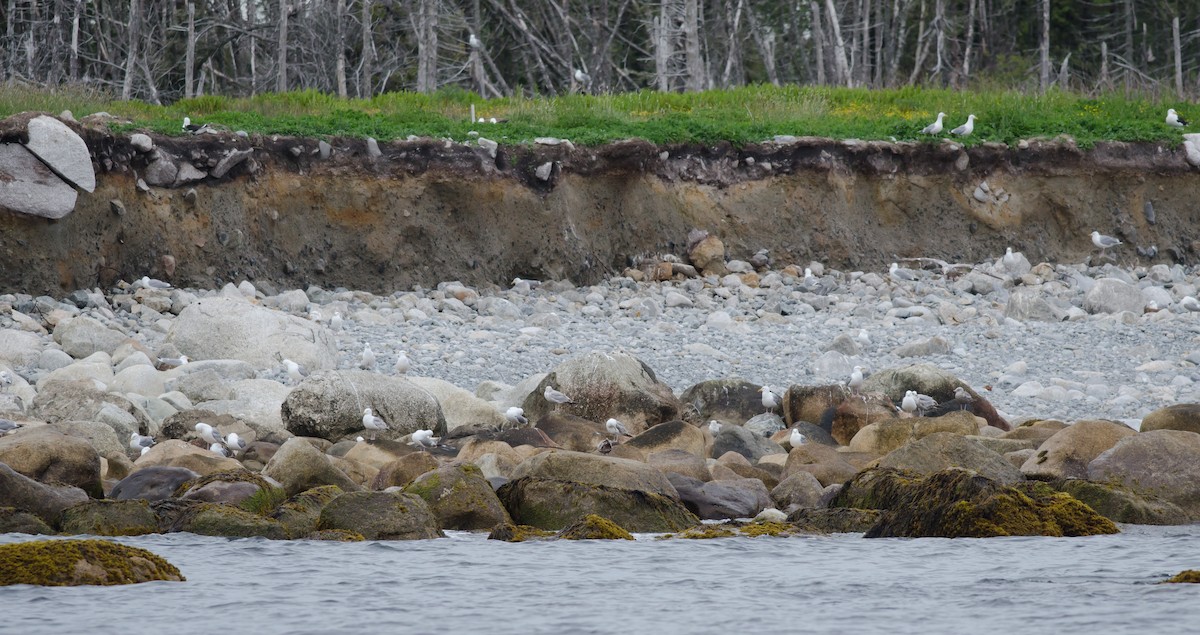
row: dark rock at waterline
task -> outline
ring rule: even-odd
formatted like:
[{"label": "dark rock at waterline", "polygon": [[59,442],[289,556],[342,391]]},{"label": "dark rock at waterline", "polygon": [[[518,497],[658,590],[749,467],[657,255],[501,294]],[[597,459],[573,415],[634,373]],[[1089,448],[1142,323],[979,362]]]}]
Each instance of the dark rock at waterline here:
[{"label": "dark rock at waterline", "polygon": [[282,524],[275,520],[231,506],[213,503],[199,503],[188,507],[177,516],[171,526],[170,531],[188,532],[202,535],[226,537],[260,537],[279,540],[289,537]]},{"label": "dark rock at waterline", "polygon": [[103,536],[134,536],[158,532],[157,518],[146,500],[92,500],[69,508],[62,514],[61,527],[64,534],[83,534]]},{"label": "dark rock at waterline", "polygon": [[284,502],[271,514],[272,518],[280,522],[289,538],[311,538],[313,533],[317,531],[317,526],[320,515],[325,506],[335,498],[344,492],[336,486],[326,485],[302,492],[290,498]]},{"label": "dark rock at waterline", "polygon": [[816,531],[831,533],[865,533],[878,522],[882,513],[878,510],[851,508],[833,508],[827,509],[801,508],[792,512],[787,518],[788,522]]},{"label": "dark rock at waterline", "polygon": [[675,473],[668,473],[667,477],[678,492],[682,502],[689,510],[703,520],[743,518],[751,518],[772,504],[770,493],[762,481],[750,478],[704,482],[690,477]]},{"label": "dark rock at waterline", "polygon": [[51,586],[106,585],[129,584],[153,581],[184,581],[184,577],[176,567],[160,557],[146,550],[101,540],[44,540],[38,541],[0,545],[0,585],[23,584]]},{"label": "dark rock at waterline", "polygon": [[1077,499],[1043,485],[1030,489],[1028,494],[968,470],[953,468],[925,476],[888,468],[871,468],[860,473],[843,487],[830,503],[831,508],[844,507],[885,510],[878,522],[866,533],[866,537],[980,537],[1021,535],[1076,536],[1119,533],[1114,524]]},{"label": "dark rock at waterline", "polygon": [[[1177,505],[1152,495],[1140,494],[1129,489],[1115,484],[1094,482],[1081,479],[1065,479],[1046,482],[1046,484],[1058,491],[1068,493],[1086,504],[1097,512],[1115,522],[1132,524],[1169,525],[1188,524],[1191,520],[1188,514]],[[1016,486],[1023,488],[1033,485],[1023,483]]]},{"label": "dark rock at waterline", "polygon": [[700,382],[686,389],[680,396],[683,407],[682,416],[692,423],[703,424],[714,419],[739,425],[755,415],[763,412],[760,386],[738,378],[727,378]]},{"label": "dark rock at waterline", "polygon": [[880,392],[886,395],[892,402],[897,403],[902,400],[907,390],[913,390],[931,397],[946,408],[952,407],[955,395],[955,388],[962,387],[973,399],[970,408],[972,413],[985,419],[989,425],[1004,430],[1012,430],[1011,426],[986,399],[965,383],[952,374],[929,364],[915,364],[905,367],[885,369],[871,375],[864,383],[863,390],[867,392]]},{"label": "dark rock at waterline", "polygon": [[51,534],[55,531],[39,517],[31,513],[18,510],[12,507],[0,507],[0,534],[7,533],[42,534]]},{"label": "dark rock at waterline", "polygon": [[403,490],[421,497],[429,506],[442,529],[469,530],[489,529],[501,523],[512,522],[495,492],[477,467],[472,464],[454,466],[443,466],[418,477]]},{"label": "dark rock at waterline", "polygon": [[62,511],[69,507],[89,499],[88,494],[75,486],[44,484],[15,471],[6,464],[0,463],[0,501],[18,510],[29,512],[35,515],[50,526],[56,525],[59,521]]},{"label": "dark rock at waterline", "polygon": [[117,483],[110,493],[110,498],[118,500],[127,500],[140,499],[153,502],[171,497],[178,488],[184,483],[200,476],[197,472],[181,467],[153,466],[139,469]]},{"label": "dark rock at waterline", "polygon": [[398,492],[350,492],[336,497],[323,508],[318,519],[317,530],[339,529],[356,532],[368,540],[404,540],[443,537],[436,518],[425,502],[418,495]]}]

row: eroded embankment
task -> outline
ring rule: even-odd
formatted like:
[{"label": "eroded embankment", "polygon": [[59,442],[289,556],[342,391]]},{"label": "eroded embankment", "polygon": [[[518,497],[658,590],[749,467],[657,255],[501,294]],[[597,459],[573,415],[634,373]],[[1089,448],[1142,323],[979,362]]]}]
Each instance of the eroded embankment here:
[{"label": "eroded embankment", "polygon": [[[1197,260],[1200,174],[1186,162],[1183,150],[1144,144],[1108,143],[1084,152],[1067,143],[1035,142],[1018,147],[842,142],[814,139],[736,148],[731,145],[658,147],[638,140],[593,148],[541,144],[500,147],[494,159],[485,148],[427,139],[381,145],[382,156],[371,157],[363,140],[333,139],[331,156],[323,159],[316,140],[212,135],[184,138],[154,137],[154,151],[134,150],[128,137],[83,128],[98,176],[96,192],[80,195],[75,212],[56,222],[0,210],[0,292],[54,293],[150,275],[188,286],[210,287],[245,278],[301,288],[311,284],[383,291],[456,279],[472,284],[500,283],[513,277],[564,278],[583,284],[621,270],[642,254],[683,252],[688,231],[697,227],[721,237],[733,259],[767,248],[776,262],[821,261],[839,268],[883,267],[897,257],[930,256],[953,261],[976,261],[997,256],[1010,244],[1033,260],[1081,261],[1093,250],[1087,234],[1094,228],[1127,241],[1116,254],[1120,262]],[[139,187],[138,182],[161,151],[210,175],[175,187]],[[218,179],[210,174],[230,149],[254,152]],[[1152,260],[1136,251],[1156,247]]]}]

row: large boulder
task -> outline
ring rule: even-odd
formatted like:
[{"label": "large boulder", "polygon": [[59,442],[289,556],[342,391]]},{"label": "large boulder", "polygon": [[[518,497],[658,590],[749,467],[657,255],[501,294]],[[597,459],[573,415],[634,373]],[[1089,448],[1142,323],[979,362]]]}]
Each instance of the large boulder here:
[{"label": "large boulder", "polygon": [[187,306],[173,322],[165,340],[184,354],[196,360],[233,359],[245,361],[258,368],[277,367],[280,357],[290,359],[314,371],[336,367],[338,351],[334,335],[329,329],[313,321],[256,305],[242,299],[221,296],[204,298]]},{"label": "large boulder", "polygon": [[763,411],[761,400],[760,386],[738,378],[702,381],[686,389],[680,396],[680,401],[684,404],[683,417],[696,423],[705,423],[710,420],[718,420],[739,425]]},{"label": "large boulder", "polygon": [[84,359],[98,352],[111,353],[129,339],[128,335],[109,327],[88,315],[83,315],[58,322],[53,333],[54,340],[61,345],[63,351],[77,359]]},{"label": "large boulder", "polygon": [[798,472],[807,472],[816,478],[822,486],[841,484],[852,478],[859,470],[847,460],[843,454],[831,447],[820,444],[806,443],[788,453],[783,472],[785,479]]},{"label": "large boulder", "polygon": [[36,515],[10,507],[0,507],[0,534],[11,533],[19,533],[39,535],[49,535],[56,532],[44,521]]},{"label": "large boulder", "polygon": [[1138,433],[1121,423],[1101,420],[1084,420],[1075,423],[1061,430],[1046,440],[1020,468],[1029,479],[1048,480],[1068,478],[1087,479],[1089,463],[1102,453],[1115,445],[1121,439]]},{"label": "large boulder", "polygon": [[279,521],[235,507],[221,504],[201,502],[190,505],[173,521],[169,529],[173,532],[187,532],[202,535],[224,537],[259,537],[277,540],[287,539],[287,532]]},{"label": "large boulder", "polygon": [[1075,536],[1118,533],[1117,526],[1068,494],[1057,492],[1043,485],[1025,492],[967,470],[952,468],[924,476],[895,469],[880,467],[863,471],[841,489],[830,502],[830,506],[885,510],[876,525],[866,532],[865,537],[979,537],[1024,535]]},{"label": "large boulder", "polygon": [[1093,481],[1117,483],[1140,493],[1156,496],[1180,506],[1194,520],[1200,520],[1200,434],[1175,430],[1157,430],[1124,437],[1115,446],[1097,456],[1088,466],[1088,478]]},{"label": "large boulder", "polygon": [[1148,432],[1158,430],[1177,430],[1200,433],[1200,404],[1177,404],[1153,411],[1145,416],[1139,428],[1141,432]]},{"label": "large boulder", "polygon": [[647,454],[672,449],[682,450],[696,456],[704,456],[707,442],[705,435],[700,429],[681,420],[676,420],[655,425],[625,442],[625,444],[639,449]]},{"label": "large boulder", "polygon": [[7,209],[20,213],[50,219],[61,219],[73,211],[78,197],[77,191],[65,182],[22,145],[13,143],[0,143],[0,209]]},{"label": "large boulder", "polygon": [[1130,312],[1141,316],[1146,305],[1146,301],[1138,287],[1115,278],[1101,278],[1094,283],[1084,296],[1083,303],[1083,309],[1092,314]]},{"label": "large boulder", "polygon": [[850,396],[849,390],[842,384],[811,386],[794,385],[789,387],[783,397],[783,407],[784,419],[789,427],[801,422],[805,422],[821,426],[826,432],[830,432],[834,409]]},{"label": "large boulder", "polygon": [[0,546],[0,562],[6,563],[0,570],[0,585],[23,584],[46,586],[111,585],[159,581],[184,581],[184,577],[176,567],[160,557],[146,550],[101,540],[42,540]]},{"label": "large boulder", "polygon": [[[549,412],[561,412],[600,422],[615,418],[623,422],[634,435],[653,425],[679,418],[681,405],[669,387],[658,380],[654,372],[644,363],[631,355],[620,352],[609,353],[591,352],[563,362],[545,377],[533,392],[528,395],[522,405],[528,418],[536,421]],[[571,397],[575,403],[556,405],[547,401],[542,394],[548,385]]]},{"label": "large boulder", "polygon": [[847,399],[834,408],[830,422],[830,434],[840,445],[848,445],[859,431],[875,423],[889,421],[897,418],[895,408],[889,400],[877,395],[873,395],[859,399]]},{"label": "large boulder", "polygon": [[[586,419],[563,413],[548,413],[539,419],[532,431],[541,433],[557,447],[573,451],[586,452],[595,450],[600,443],[609,436],[602,424]],[[538,443],[534,447],[553,446],[545,443]],[[511,433],[499,438],[507,439],[511,437]],[[512,446],[514,441],[506,441]],[[518,430],[510,432],[522,432]]]},{"label": "large boulder", "polygon": [[363,489],[343,472],[333,465],[330,458],[316,449],[312,444],[301,438],[292,438],[285,442],[275,453],[263,469],[262,474],[277,481],[288,495],[292,496],[306,490],[323,485],[335,485],[347,492],[355,492]]},{"label": "large boulder", "polygon": [[376,438],[394,439],[421,429],[432,429],[435,436],[444,436],[447,430],[447,423],[437,399],[428,392],[405,379],[360,370],[340,370],[313,374],[292,390],[282,405],[282,417],[287,430],[296,435],[322,438],[332,441],[360,435],[370,436],[362,426],[363,410],[368,407],[388,424],[389,430],[377,433]]},{"label": "large boulder", "polygon": [[769,492],[776,508],[783,510],[798,508],[819,508],[824,488],[818,479],[812,473],[797,470],[781,481]]},{"label": "large boulder", "polygon": [[31,332],[14,329],[0,329],[0,366],[12,367],[32,365],[37,361],[43,351],[44,345],[40,337]]},{"label": "large boulder", "polygon": [[667,477],[678,492],[683,504],[693,513],[703,520],[742,518],[752,518],[764,509],[772,504],[770,493],[762,481],[751,478],[744,478],[706,482],[676,473],[668,473]]},{"label": "large boulder", "polygon": [[144,413],[125,397],[99,389],[90,380],[76,381],[48,381],[39,385],[37,395],[33,402],[33,415],[49,423],[64,421],[99,421],[112,427],[118,438],[127,441],[133,431],[145,433],[151,430],[153,423]]},{"label": "large boulder", "polygon": [[679,531],[698,524],[699,520],[684,507],[677,492],[663,473],[651,466],[631,460],[565,451],[552,451],[534,455],[519,465],[512,480],[501,487],[497,493],[516,523],[554,530],[563,528],[585,514],[594,513],[610,519],[632,532],[658,532]]},{"label": "large boulder", "polygon": [[954,405],[955,388],[961,387],[974,399],[966,408],[969,412],[986,420],[988,425],[1005,430],[1011,430],[1010,424],[1004,420],[988,401],[968,385],[950,373],[928,364],[917,364],[904,367],[884,369],[871,375],[864,383],[863,391],[883,393],[892,403],[900,403],[908,389],[931,397],[941,404],[943,411],[961,407]]},{"label": "large boulder", "polygon": [[121,454],[126,452],[128,448],[128,436],[123,442],[116,434],[112,427],[104,423],[93,421],[59,421],[48,426],[49,428],[65,435],[87,441],[101,457],[108,457],[114,454]]},{"label": "large boulder", "polygon": [[65,435],[46,426],[21,429],[17,432],[0,438],[0,461],[18,472],[41,482],[71,485],[80,488],[94,498],[103,498],[103,487],[100,476],[100,457],[96,450],[85,440]]},{"label": "large boulder", "polygon": [[53,526],[59,522],[62,512],[69,507],[89,500],[88,494],[79,488],[67,485],[44,484],[17,472],[4,463],[0,463],[0,499],[5,506],[32,513],[48,524]]},{"label": "large boulder", "polygon": [[61,121],[49,115],[38,115],[29,120],[26,128],[28,139],[24,144],[27,149],[56,174],[69,184],[86,192],[93,192],[96,186],[96,180],[89,148],[83,139],[73,130]]},{"label": "large boulder", "polygon": [[1191,523],[1191,519],[1187,513],[1177,505],[1153,496],[1140,494],[1127,488],[1109,483],[1101,483],[1071,478],[1047,482],[1052,488],[1071,495],[1084,503],[1102,515],[1117,523],[1160,525],[1178,525]]},{"label": "large boulder", "polygon": [[236,459],[225,457],[178,439],[168,439],[153,446],[135,461],[135,467],[139,469],[156,466],[165,467],[181,467],[205,475],[221,471],[246,469]]},{"label": "large boulder", "polygon": [[158,532],[157,519],[146,500],[93,500],[71,507],[64,511],[61,522],[62,533],[78,535],[82,534],[105,536],[126,536],[143,535]]},{"label": "large boulder", "polygon": [[879,467],[913,471],[919,474],[930,474],[952,468],[962,468],[974,471],[985,477],[1007,485],[1024,480],[1023,474],[1001,455],[966,437],[951,433],[942,432],[933,434],[899,448],[881,459]]},{"label": "large boulder", "polygon": [[468,464],[456,466],[445,466],[421,475],[404,488],[405,492],[419,496],[428,504],[442,529],[470,530],[490,529],[498,524],[512,522],[508,514],[488,482],[477,467]]},{"label": "large boulder", "polygon": [[433,456],[426,452],[414,452],[381,466],[370,488],[374,490],[382,490],[391,487],[404,487],[421,475],[438,468],[440,463]]},{"label": "large boulder", "polygon": [[289,538],[295,539],[307,537],[317,530],[317,526],[321,512],[328,503],[344,492],[336,486],[326,485],[302,492],[290,498],[281,504],[270,516],[282,524]]},{"label": "large boulder", "polygon": [[868,453],[880,456],[885,455],[905,445],[913,438],[914,426],[914,418],[895,418],[874,422],[858,430],[847,446],[850,451]]},{"label": "large boulder", "polygon": [[446,421],[447,431],[463,426],[475,424],[498,428],[506,425],[506,419],[494,406],[466,390],[440,379],[413,376],[406,378],[412,383],[433,395],[439,404]]},{"label": "large boulder", "polygon": [[728,452],[734,452],[743,456],[751,462],[756,462],[761,458],[768,455],[785,453],[784,449],[776,443],[741,427],[732,425],[724,425],[714,439],[710,456],[719,457]]},{"label": "large boulder", "polygon": [[436,518],[423,499],[414,494],[398,492],[350,492],[338,496],[323,507],[317,523],[318,530],[342,530],[355,532],[370,540],[402,540],[435,538],[444,536],[438,526]]},{"label": "large boulder", "polygon": [[675,449],[666,450],[650,453],[647,457],[647,464],[655,467],[669,476],[673,473],[687,476],[700,481],[708,481],[712,479],[705,459],[691,453]]},{"label": "large boulder", "polygon": [[117,500],[145,500],[151,502],[171,498],[181,485],[200,476],[198,472],[182,467],[160,466],[150,466],[138,469],[117,483],[110,493],[110,498]]}]

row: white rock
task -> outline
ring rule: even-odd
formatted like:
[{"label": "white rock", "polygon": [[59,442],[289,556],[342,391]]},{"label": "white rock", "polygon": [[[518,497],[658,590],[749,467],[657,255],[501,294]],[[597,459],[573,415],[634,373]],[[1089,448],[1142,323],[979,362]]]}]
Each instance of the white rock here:
[{"label": "white rock", "polygon": [[0,144],[0,208],[6,208],[24,214],[52,219],[62,218],[73,211],[78,197],[77,191],[52,171],[21,144]]},{"label": "white rock", "polygon": [[155,146],[153,140],[147,135],[140,133],[133,133],[129,139],[132,147],[140,152],[146,153],[154,149]]},{"label": "white rock", "polygon": [[43,115],[31,119],[28,124],[29,141],[25,144],[26,148],[58,175],[67,182],[86,192],[93,192],[96,185],[95,173],[92,164],[90,152],[85,142],[72,129],[53,117]]},{"label": "white rock", "polygon": [[219,359],[242,360],[258,368],[276,367],[279,362],[276,355],[293,360],[313,371],[335,367],[337,358],[336,341],[330,329],[306,319],[252,304],[244,300],[218,297],[203,298],[183,310],[173,324],[165,340],[194,360]]}]

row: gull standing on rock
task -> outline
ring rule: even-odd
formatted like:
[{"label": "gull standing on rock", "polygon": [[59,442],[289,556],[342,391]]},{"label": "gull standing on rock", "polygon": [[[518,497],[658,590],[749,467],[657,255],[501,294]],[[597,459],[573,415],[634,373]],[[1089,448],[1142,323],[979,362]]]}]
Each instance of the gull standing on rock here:
[{"label": "gull standing on rock", "polygon": [[141,435],[135,431],[131,435],[129,443],[130,448],[139,452],[139,455],[148,452],[151,446],[155,445],[155,440],[150,436],[145,436]]},{"label": "gull standing on rock", "polygon": [[769,386],[765,385],[758,390],[762,393],[761,402],[767,413],[768,412],[772,412],[780,405],[780,398]]},{"label": "gull standing on rock", "polygon": [[375,369],[376,361],[376,357],[369,344],[367,344],[361,354],[360,361],[360,367],[364,370],[372,371]]},{"label": "gull standing on rock", "polygon": [[1179,306],[1183,309],[1189,312],[1200,312],[1200,300],[1192,296],[1186,296],[1179,301]]},{"label": "gull standing on rock", "polygon": [[1093,231],[1091,234],[1092,243],[1101,250],[1102,256],[1107,254],[1107,249],[1119,246],[1123,244],[1122,241],[1110,236],[1100,234],[1098,231]]},{"label": "gull standing on rock", "polygon": [[309,373],[305,367],[289,359],[284,358],[282,361],[288,375],[293,381],[299,382],[309,375]]},{"label": "gull standing on rock", "polygon": [[959,386],[955,388],[954,395],[954,403],[959,406],[960,410],[965,409],[969,406],[974,403],[974,399],[963,387]]},{"label": "gull standing on rock", "polygon": [[195,431],[200,435],[203,440],[211,445],[213,444],[224,445],[224,440],[223,436],[219,431],[209,424],[202,422],[197,422],[194,427]]},{"label": "gull standing on rock", "polygon": [[226,437],[225,446],[231,453],[234,457],[239,456],[244,453],[247,447],[247,444],[245,440],[240,438],[236,433],[231,433]]},{"label": "gull standing on rock", "polygon": [[421,429],[413,432],[411,436],[412,443],[423,449],[434,447],[437,445],[437,441],[434,439],[432,430],[426,429]]},{"label": "gull standing on rock", "polygon": [[907,390],[903,398],[901,404],[901,410],[911,415],[916,412],[917,408],[916,392],[912,390]]},{"label": "gull standing on rock", "polygon": [[789,436],[789,443],[792,449],[794,449],[806,443],[806,437],[795,428],[793,428]]},{"label": "gull standing on rock", "polygon": [[856,394],[860,394],[864,381],[863,366],[857,365],[853,367],[848,385],[852,393]]},{"label": "gull standing on rock", "polygon": [[719,421],[711,420],[708,424],[708,430],[714,437],[719,434],[722,427],[722,425]]},{"label": "gull standing on rock", "polygon": [[544,391],[543,395],[546,400],[554,404],[574,404],[575,402],[567,395],[547,385]]},{"label": "gull standing on rock", "polygon": [[399,375],[407,374],[411,367],[411,361],[403,350],[399,352],[393,368],[395,373]]},{"label": "gull standing on rock", "polygon": [[1012,247],[1007,247],[1004,255],[1002,258],[1002,263],[1005,269],[1013,272],[1019,263],[1019,259],[1018,255],[1014,253]]},{"label": "gull standing on rock", "polygon": [[2,436],[13,430],[23,427],[22,425],[11,420],[0,418],[0,436]]},{"label": "gull standing on rock", "polygon": [[608,432],[616,436],[632,436],[624,424],[615,418],[609,418],[606,422],[605,427]]},{"label": "gull standing on rock", "polygon": [[1179,128],[1186,127],[1190,123],[1178,116],[1178,115],[1174,109],[1168,109],[1165,121],[1170,126]]},{"label": "gull standing on rock", "polygon": [[341,331],[343,327],[344,321],[342,316],[340,312],[335,311],[331,319],[329,324],[331,329],[335,331]]},{"label": "gull standing on rock", "polygon": [[362,422],[365,429],[371,431],[371,440],[375,440],[377,431],[389,430],[387,423],[379,417],[373,415],[371,407],[366,407],[363,412]]},{"label": "gull standing on rock", "polygon": [[917,278],[912,270],[899,267],[898,263],[892,262],[889,267],[889,274],[894,280],[905,281],[913,281]]},{"label": "gull standing on rock", "polygon": [[209,447],[210,451],[224,457],[230,457],[230,451],[226,448],[224,444],[220,443],[212,443]]},{"label": "gull standing on rock", "polygon": [[923,416],[928,412],[938,406],[938,402],[931,397],[914,391],[918,414]]},{"label": "gull standing on rock", "polygon": [[528,419],[525,417],[523,409],[519,407],[511,407],[506,410],[504,416],[508,422],[516,426],[524,426],[528,424]]},{"label": "gull standing on rock", "polygon": [[939,112],[934,122],[922,129],[922,134],[931,135],[938,135],[944,130],[943,122],[943,118],[947,115],[943,112]]},{"label": "gull standing on rock", "polygon": [[974,114],[970,114],[966,123],[951,130],[951,134],[964,137],[972,134],[974,126],[974,122],[976,118]]}]

